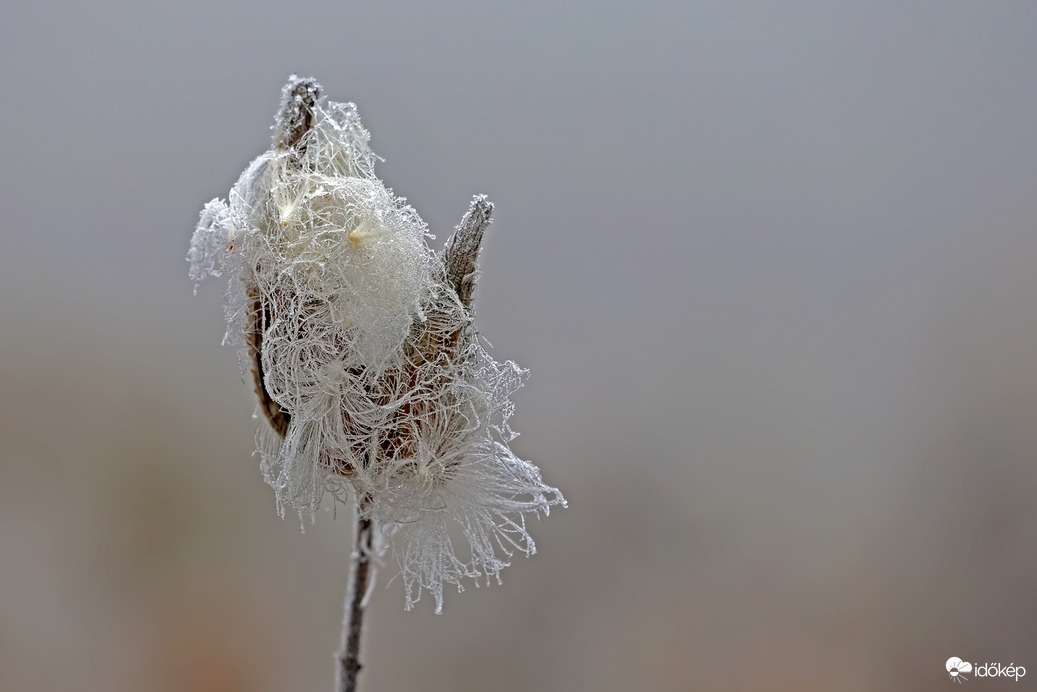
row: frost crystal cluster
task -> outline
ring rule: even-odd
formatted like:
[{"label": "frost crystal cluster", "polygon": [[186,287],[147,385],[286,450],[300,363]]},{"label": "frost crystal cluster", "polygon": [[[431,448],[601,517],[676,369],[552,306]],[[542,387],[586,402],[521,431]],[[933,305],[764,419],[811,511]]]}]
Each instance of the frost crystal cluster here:
[{"label": "frost crystal cluster", "polygon": [[263,471],[280,507],[314,513],[327,493],[344,502],[352,494],[362,515],[376,526],[373,552],[390,546],[400,566],[409,609],[427,589],[441,611],[444,583],[497,578],[515,551],[529,555],[536,551],[524,520],[565,502],[558,490],[544,484],[536,467],[511,453],[510,398],[525,374],[515,363],[493,361],[481,344],[472,323],[471,300],[477,251],[492,205],[478,196],[441,256],[428,250],[426,224],[373,174],[374,156],[354,104],[326,102],[316,81],[292,77],[284,90],[272,148],[252,162],[225,199],[206,204],[189,249],[192,279],[228,274],[228,340],[239,345],[243,370],[254,382],[265,422],[258,438]]}]

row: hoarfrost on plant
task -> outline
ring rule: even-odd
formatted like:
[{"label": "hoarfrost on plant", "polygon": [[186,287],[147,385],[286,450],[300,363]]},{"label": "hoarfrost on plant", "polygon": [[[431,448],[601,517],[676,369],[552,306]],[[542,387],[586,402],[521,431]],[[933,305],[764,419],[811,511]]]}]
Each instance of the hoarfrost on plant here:
[{"label": "hoarfrost on plant", "polygon": [[[526,374],[515,363],[494,361],[478,339],[469,308],[448,279],[443,259],[427,249],[425,222],[373,174],[374,158],[354,104],[325,101],[316,82],[292,78],[285,88],[271,149],[251,163],[225,199],[212,200],[203,210],[190,246],[191,279],[228,274],[228,341],[239,345],[244,373],[255,380],[261,408],[271,423],[260,432],[261,467],[282,511],[289,506],[313,514],[327,493],[344,502],[351,494],[379,531],[378,545],[390,546],[400,566],[408,609],[428,590],[441,610],[445,582],[461,588],[465,579],[495,580],[514,552],[531,555],[536,549],[526,529],[526,516],[544,514],[564,500],[557,489],[545,485],[536,467],[511,453],[510,398]],[[451,541],[451,525],[460,531],[469,546],[458,552]],[[489,203],[479,197],[469,212],[489,211]]]}]

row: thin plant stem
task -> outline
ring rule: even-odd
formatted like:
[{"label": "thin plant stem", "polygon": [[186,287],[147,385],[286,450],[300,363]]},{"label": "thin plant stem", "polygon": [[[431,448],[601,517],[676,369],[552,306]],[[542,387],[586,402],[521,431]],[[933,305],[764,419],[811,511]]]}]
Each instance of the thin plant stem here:
[{"label": "thin plant stem", "polygon": [[366,511],[369,502],[367,498],[359,498],[356,504],[352,562],[344,609],[341,648],[337,656],[338,671],[336,692],[356,692],[358,675],[362,667],[359,656],[367,594],[371,580],[372,538],[373,523]]}]

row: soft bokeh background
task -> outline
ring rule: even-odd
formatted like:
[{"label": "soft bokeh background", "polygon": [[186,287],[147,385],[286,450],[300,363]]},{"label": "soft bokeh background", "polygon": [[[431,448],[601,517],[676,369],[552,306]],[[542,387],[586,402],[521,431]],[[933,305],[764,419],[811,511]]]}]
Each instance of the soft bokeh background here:
[{"label": "soft bokeh background", "polygon": [[477,191],[497,202],[477,303],[480,325],[498,355],[532,368],[531,382],[518,396],[518,450],[564,490],[572,506],[533,526],[540,553],[505,570],[505,585],[449,595],[444,616],[404,611],[400,583],[375,591],[365,646],[366,690],[941,690],[948,656],[1031,667],[1021,684],[969,681],[985,690],[1030,688],[1037,672],[1037,5],[1026,2],[800,3],[298,2],[65,2],[7,4],[0,40],[0,690],[330,690],[351,530],[343,515],[306,526],[278,518],[253,456],[252,394],[240,381],[233,352],[222,348],[222,282],[208,282],[193,297],[184,256],[201,205],[226,192],[250,159],[266,148],[281,84],[291,72],[318,77],[334,100],[355,100],[384,162],[379,173],[424,216],[441,243]]}]

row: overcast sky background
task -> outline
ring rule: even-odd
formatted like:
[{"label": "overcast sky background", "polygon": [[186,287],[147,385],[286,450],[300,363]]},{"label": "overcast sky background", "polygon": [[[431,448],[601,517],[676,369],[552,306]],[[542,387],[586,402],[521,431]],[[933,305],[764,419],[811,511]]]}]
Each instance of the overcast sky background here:
[{"label": "overcast sky background", "polygon": [[346,571],[349,522],[323,516],[302,535],[295,519],[279,520],[252,453],[253,403],[222,338],[222,282],[209,281],[193,297],[184,256],[199,211],[267,147],[281,86],[290,73],[316,77],[333,100],[357,102],[386,182],[418,209],[441,244],[477,192],[497,204],[477,296],[478,323],[500,359],[513,358],[533,372],[517,401],[517,446],[572,503],[532,529],[541,553],[504,571],[504,586],[448,595],[445,614],[403,613],[400,583],[374,593],[362,681],[369,690],[939,689],[948,656],[1037,667],[1037,134],[1037,7],[1026,2],[273,3],[184,1],[176,3],[26,3],[9,7],[0,26],[0,483],[0,689],[250,690],[329,689]]}]

